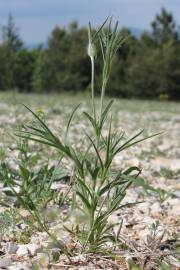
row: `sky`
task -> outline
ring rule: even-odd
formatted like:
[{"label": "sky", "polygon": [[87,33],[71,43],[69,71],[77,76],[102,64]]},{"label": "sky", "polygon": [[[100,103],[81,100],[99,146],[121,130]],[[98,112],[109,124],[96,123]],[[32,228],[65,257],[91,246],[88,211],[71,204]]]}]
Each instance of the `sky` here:
[{"label": "sky", "polygon": [[46,41],[52,30],[56,25],[66,26],[74,19],[78,21],[80,25],[87,25],[90,20],[93,25],[99,25],[108,15],[112,15],[119,20],[121,26],[124,26],[141,29],[141,30],[150,29],[150,24],[156,15],[160,10],[163,7],[172,12],[177,23],[180,24],[180,0],[0,0],[0,27],[6,23],[7,21],[8,14],[12,14],[16,23],[19,28],[20,34],[26,44],[34,44],[44,42]]}]

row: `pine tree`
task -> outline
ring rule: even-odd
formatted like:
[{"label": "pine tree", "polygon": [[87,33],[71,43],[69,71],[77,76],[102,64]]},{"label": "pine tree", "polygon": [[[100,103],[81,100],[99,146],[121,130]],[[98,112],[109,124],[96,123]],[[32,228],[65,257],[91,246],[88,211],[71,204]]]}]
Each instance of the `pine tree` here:
[{"label": "pine tree", "polygon": [[19,35],[19,29],[17,27],[11,14],[10,14],[8,18],[8,22],[6,26],[3,27],[2,32],[2,37],[3,41],[8,47],[11,51],[16,52],[23,48],[23,43]]},{"label": "pine tree", "polygon": [[178,39],[178,31],[172,14],[167,11],[163,8],[161,11],[161,14],[158,14],[155,19],[152,23],[152,35],[153,37],[156,41],[158,45],[162,44],[169,41],[171,39],[175,40],[176,42]]}]

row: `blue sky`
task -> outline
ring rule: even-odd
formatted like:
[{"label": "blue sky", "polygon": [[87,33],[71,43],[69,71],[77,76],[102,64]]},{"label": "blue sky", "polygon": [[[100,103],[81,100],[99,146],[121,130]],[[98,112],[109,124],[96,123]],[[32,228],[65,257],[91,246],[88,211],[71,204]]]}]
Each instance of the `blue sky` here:
[{"label": "blue sky", "polygon": [[10,13],[14,16],[16,23],[20,29],[20,33],[23,39],[27,43],[37,43],[46,41],[48,36],[55,25],[65,26],[74,19],[78,20],[81,25],[86,25],[89,20],[96,25],[100,23],[105,19],[107,15],[112,15],[120,21],[120,25],[142,29],[150,29],[150,23],[153,19],[156,13],[163,7],[164,7],[173,13],[177,23],[180,24],[180,0],[0,0],[0,26],[6,23],[8,14]]}]

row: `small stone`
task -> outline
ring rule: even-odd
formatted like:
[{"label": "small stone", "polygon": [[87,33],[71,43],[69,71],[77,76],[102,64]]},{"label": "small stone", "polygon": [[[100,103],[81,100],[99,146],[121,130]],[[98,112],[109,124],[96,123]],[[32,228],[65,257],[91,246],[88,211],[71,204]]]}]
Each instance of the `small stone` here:
[{"label": "small stone", "polygon": [[29,268],[23,265],[14,265],[12,266],[11,266],[7,269],[10,270],[31,270]]},{"label": "small stone", "polygon": [[162,157],[158,157],[154,159],[151,161],[152,168],[155,170],[160,171],[162,167],[165,167],[170,169],[171,167],[171,160],[163,157],[161,158]]},{"label": "small stone", "polygon": [[1,259],[0,260],[0,268],[7,269],[9,269],[9,267],[12,263],[12,262],[11,258],[3,258]]},{"label": "small stone", "polygon": [[[142,224],[143,222],[142,226],[143,224],[147,227],[148,224],[151,224],[155,222],[155,219],[154,218],[149,216],[145,216],[142,220]],[[140,225],[141,227],[141,224]]]},{"label": "small stone", "polygon": [[5,250],[7,254],[15,254],[18,248],[17,244],[13,242],[8,242],[6,245]]},{"label": "small stone", "polygon": [[62,190],[60,191],[65,190],[67,189],[67,185],[63,184],[60,182],[53,182],[51,186],[51,189],[56,190]]},{"label": "small stone", "polygon": [[158,171],[160,171],[161,168],[167,168],[173,171],[176,171],[180,169],[180,159],[169,159],[162,157],[163,158],[158,157],[158,158],[153,159],[151,163],[153,168],[157,170]]},{"label": "small stone", "polygon": [[174,189],[180,191],[180,182],[174,185]]},{"label": "small stone", "polygon": [[171,210],[170,208],[169,213],[177,217],[178,216],[180,215],[179,199],[177,198],[173,198],[175,199],[169,199],[169,203],[171,207]]},{"label": "small stone", "polygon": [[[148,202],[145,202],[141,203],[136,206],[139,211],[145,214],[145,212],[148,216],[149,215],[150,203]],[[139,214],[138,215],[139,217]]]},{"label": "small stone", "polygon": [[171,139],[170,141],[169,138],[164,138],[161,143],[159,143],[158,147],[161,152],[162,150],[162,152],[172,148],[173,147]]},{"label": "small stone", "polygon": [[86,262],[87,259],[84,255],[80,254],[81,255],[74,256],[72,260],[74,260],[72,261],[76,263],[81,262]]},{"label": "small stone", "polygon": [[161,212],[162,210],[159,203],[157,201],[156,203],[152,204],[151,208],[150,206],[152,214],[156,214]]},{"label": "small stone", "polygon": [[19,212],[20,216],[26,219],[27,218],[31,215],[29,211],[25,209],[21,209]]},{"label": "small stone", "polygon": [[112,214],[108,219],[108,224],[112,224],[117,223],[119,222],[119,218],[116,213],[114,214]]},{"label": "small stone", "polygon": [[28,244],[27,247],[28,250],[30,255],[33,256],[34,256],[38,253],[42,251],[42,248],[36,244]]},{"label": "small stone", "polygon": [[132,166],[134,166],[139,167],[140,165],[140,160],[138,158],[135,158],[131,159],[127,161],[127,165]]},{"label": "small stone", "polygon": [[168,258],[171,264],[179,269],[180,269],[180,264],[179,260],[171,255],[168,257]]},{"label": "small stone", "polygon": [[174,171],[180,170],[180,159],[173,159],[171,163],[171,169]]},{"label": "small stone", "polygon": [[28,254],[28,249],[27,245],[20,245],[19,244],[18,249],[16,253],[18,256],[24,256]]},{"label": "small stone", "polygon": [[173,192],[173,195],[178,198],[180,198],[180,191],[177,191]]}]

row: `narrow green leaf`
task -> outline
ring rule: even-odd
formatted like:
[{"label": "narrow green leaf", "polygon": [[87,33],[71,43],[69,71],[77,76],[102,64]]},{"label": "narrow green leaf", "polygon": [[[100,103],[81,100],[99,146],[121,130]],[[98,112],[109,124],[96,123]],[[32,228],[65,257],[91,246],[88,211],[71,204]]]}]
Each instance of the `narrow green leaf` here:
[{"label": "narrow green leaf", "polygon": [[102,170],[104,166],[101,158],[99,154],[98,150],[93,141],[89,136],[89,135],[86,134],[86,135],[91,142],[93,146],[98,157],[98,159],[100,163]]},{"label": "narrow green leaf", "polygon": [[139,173],[141,173],[141,169],[135,166],[133,166],[131,167],[121,173],[127,175],[128,175],[135,171]]},{"label": "narrow green leaf", "polygon": [[102,128],[103,124],[105,121],[107,117],[108,113],[109,112],[111,107],[112,107],[112,105],[114,102],[114,100],[111,100],[106,107],[103,112],[101,117],[101,121],[99,127],[100,125],[100,130]]},{"label": "narrow green leaf", "polygon": [[74,109],[71,114],[68,122],[65,134],[65,142],[68,143],[67,141],[69,129],[72,121],[77,110],[80,106],[82,104],[78,104]]},{"label": "narrow green leaf", "polygon": [[94,42],[96,38],[100,32],[103,28],[107,21],[108,21],[109,17],[107,17],[105,21],[103,23],[98,29],[93,36],[91,40],[91,42]]},{"label": "narrow green leaf", "polygon": [[77,181],[80,185],[82,190],[82,188],[84,188],[86,192],[90,195],[91,198],[93,198],[93,190],[90,189],[90,187],[88,187],[88,185],[83,181],[79,178],[78,177]]},{"label": "narrow green leaf", "polygon": [[24,107],[31,112],[34,116],[40,123],[49,133],[49,135],[50,133],[52,137],[56,139],[57,139],[48,127],[39,116],[30,109],[30,108],[23,104]]},{"label": "narrow green leaf", "polygon": [[80,198],[82,202],[90,212],[91,209],[91,206],[87,199],[85,197],[81,192],[77,191],[76,192],[76,193]]},{"label": "narrow green leaf", "polygon": [[92,125],[95,130],[97,129],[97,126],[95,121],[87,112],[83,112],[83,113],[88,119]]},{"label": "narrow green leaf", "polygon": [[137,144],[146,140],[154,137],[160,135],[164,133],[165,132],[161,132],[154,134],[141,139],[132,143],[127,145],[124,147],[122,147],[121,151],[126,149],[132,146]]}]

